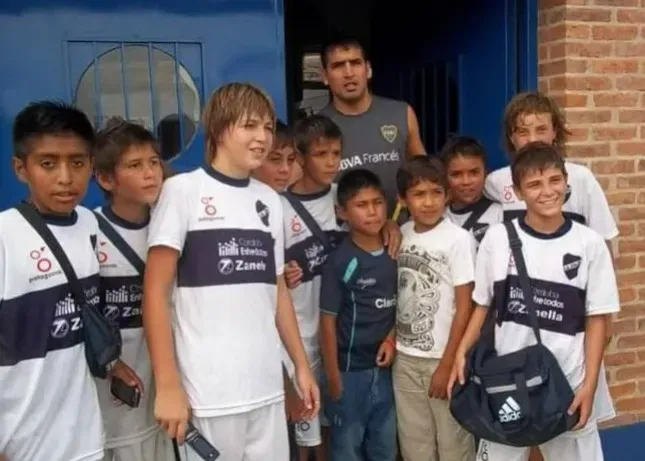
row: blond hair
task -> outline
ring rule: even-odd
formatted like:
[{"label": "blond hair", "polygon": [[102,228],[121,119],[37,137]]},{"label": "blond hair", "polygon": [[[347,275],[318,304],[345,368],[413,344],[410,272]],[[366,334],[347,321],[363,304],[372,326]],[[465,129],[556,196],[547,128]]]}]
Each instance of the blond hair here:
[{"label": "blond hair", "polygon": [[242,119],[256,116],[262,118],[269,118],[274,126],[276,118],[275,108],[272,100],[262,89],[249,83],[233,82],[222,86],[213,92],[203,111],[202,119],[206,136],[206,146],[205,159],[208,164],[215,158],[218,146],[225,132]]}]

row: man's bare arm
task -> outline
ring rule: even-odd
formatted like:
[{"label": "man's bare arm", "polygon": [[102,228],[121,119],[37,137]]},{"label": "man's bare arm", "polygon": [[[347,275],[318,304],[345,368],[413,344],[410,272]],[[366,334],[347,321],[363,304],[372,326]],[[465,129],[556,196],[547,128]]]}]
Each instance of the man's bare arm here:
[{"label": "man's bare arm", "polygon": [[426,151],[421,138],[420,130],[418,120],[413,108],[408,105],[407,110],[407,115],[408,133],[406,145],[406,158],[411,158],[417,156],[425,155]]}]

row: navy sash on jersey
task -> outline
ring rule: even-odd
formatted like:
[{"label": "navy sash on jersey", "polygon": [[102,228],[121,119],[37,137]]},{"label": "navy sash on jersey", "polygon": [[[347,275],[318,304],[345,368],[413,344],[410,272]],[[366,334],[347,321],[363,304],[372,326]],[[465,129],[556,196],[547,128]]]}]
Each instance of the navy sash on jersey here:
[{"label": "navy sash on jersey", "polygon": [[134,250],[116,230],[105,217],[95,211],[95,215],[98,221],[99,227],[105,236],[121,253],[137,271],[142,277],[145,270],[145,263]]},{"label": "navy sash on jersey", "polygon": [[467,220],[466,220],[462,226],[462,228],[470,232],[474,226],[481,217],[489,208],[493,203],[491,200],[484,196],[475,204],[471,213]]},{"label": "navy sash on jersey", "polygon": [[67,279],[73,297],[80,310],[83,321],[83,328],[85,347],[85,354],[89,369],[93,376],[104,379],[108,373],[108,365],[120,358],[122,345],[120,331],[117,325],[104,317],[96,306],[88,304],[85,292],[68,257],[38,211],[32,204],[24,202],[16,207],[19,212],[41,237],[59,264]]},{"label": "navy sash on jersey", "polygon": [[288,191],[287,191],[282,194],[285,197],[296,212],[302,219],[305,224],[309,229],[321,242],[327,253],[331,253],[332,247],[330,240],[326,234],[306,208],[297,197]]}]

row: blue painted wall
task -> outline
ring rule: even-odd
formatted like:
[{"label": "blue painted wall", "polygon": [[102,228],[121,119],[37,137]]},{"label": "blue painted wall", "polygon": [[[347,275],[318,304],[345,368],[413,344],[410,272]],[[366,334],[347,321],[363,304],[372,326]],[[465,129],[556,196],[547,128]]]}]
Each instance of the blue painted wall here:
[{"label": "blue painted wall", "polygon": [[[251,81],[263,87],[274,98],[280,117],[286,117],[283,11],[280,0],[145,0],[4,0],[0,5],[0,47],[3,61],[0,71],[0,210],[10,206],[24,194],[23,188],[15,179],[11,167],[11,122],[18,111],[32,100],[58,98],[70,101],[70,88],[76,88],[76,76],[70,76],[67,70],[66,40],[150,41],[187,41],[200,43],[203,56],[203,82],[197,82],[203,101],[213,89],[225,82],[233,80]],[[173,166],[180,171],[198,165],[203,157],[203,137],[198,137],[189,150],[180,157]],[[93,187],[85,203],[91,206],[102,200],[98,189]]]}]

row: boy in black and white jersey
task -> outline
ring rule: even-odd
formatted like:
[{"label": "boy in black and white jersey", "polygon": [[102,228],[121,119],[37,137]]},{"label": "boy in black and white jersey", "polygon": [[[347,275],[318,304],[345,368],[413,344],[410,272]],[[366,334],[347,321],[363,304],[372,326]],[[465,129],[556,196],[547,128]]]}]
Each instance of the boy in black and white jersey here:
[{"label": "boy in black and white jersey", "polygon": [[[527,204],[526,215],[512,220],[520,239],[536,305],[542,341],[553,353],[576,394],[569,410],[571,414],[580,409],[580,420],[574,429],[542,445],[540,449],[547,459],[565,459],[569,461],[603,461],[603,456],[597,425],[598,413],[594,400],[604,347],[606,317],[619,311],[618,291],[610,253],[601,235],[564,214],[563,207],[567,192],[567,166],[555,148],[544,143],[534,143],[524,146],[513,159],[512,170],[514,193]],[[489,308],[496,309],[495,348],[500,356],[534,344],[535,338],[526,312],[517,301],[521,289],[504,224],[499,224],[490,229],[481,244],[477,257],[475,287],[473,299],[477,306],[458,350],[449,386],[449,392],[457,378],[463,385],[465,357],[479,336]],[[502,459],[509,461],[528,460],[529,448],[518,448],[481,441],[477,460]]]},{"label": "boy in black and white jersey", "polygon": [[[168,178],[151,213],[148,260],[144,283],[143,321],[153,366],[156,390],[155,415],[169,435],[183,444],[188,420],[221,452],[220,461],[283,461],[289,458],[282,369],[282,343],[295,365],[295,375],[310,418],[316,416],[320,403],[318,387],[312,375],[302,343],[290,295],[283,276],[284,244],[282,206],[279,195],[268,186],[250,177],[250,173],[261,165],[272,146],[275,118],[273,103],[263,91],[249,84],[229,83],[215,91],[206,106],[203,117],[206,134],[206,167]],[[187,447],[186,454],[190,461],[200,458]]]},{"label": "boy in black and white jersey", "polygon": [[[14,208],[0,213],[0,455],[8,461],[95,461],[103,458],[103,428],[95,384],[86,362],[82,318],[63,270],[41,237]],[[99,264],[96,253],[97,221],[91,211],[78,205],[85,195],[92,171],[91,148],[94,137],[93,128],[84,113],[62,103],[45,101],[30,104],[17,115],[13,125],[14,169],[18,178],[29,190],[28,200],[39,212],[68,258],[84,290],[87,304],[99,304]],[[110,372],[127,380],[131,371],[119,361]]]},{"label": "boy in black and white jersey", "polygon": [[[530,142],[541,141],[554,146],[562,155],[568,134],[564,117],[556,102],[546,95],[538,92],[527,92],[516,95],[506,106],[503,123],[503,140],[506,149],[512,159],[521,148]],[[564,160],[567,173],[567,187],[562,210],[565,216],[590,227],[600,234],[607,243],[611,251],[611,240],[618,236],[618,230],[605,195],[599,183],[590,170],[584,166]],[[485,192],[489,198],[501,202],[504,209],[504,220],[510,220],[525,213],[526,204],[515,193],[510,166],[506,166],[490,173],[486,179]],[[616,415],[609,389],[603,364],[601,369],[596,396],[599,420],[608,420]],[[611,337],[611,318],[608,317],[607,342]],[[538,456],[531,461],[539,461]]]},{"label": "boy in black and white jersey", "polygon": [[446,209],[446,216],[454,223],[469,231],[479,244],[490,226],[503,221],[503,210],[500,203],[492,201],[484,195],[484,187],[486,176],[486,152],[484,146],[475,139],[467,136],[459,136],[448,140],[441,150],[440,156],[446,169],[450,195],[450,204]]},{"label": "boy in black and white jersey", "polygon": [[[272,148],[260,167],[253,171],[252,176],[256,179],[266,184],[279,193],[283,193],[291,182],[298,157],[293,130],[280,120],[276,120],[276,128]],[[303,407],[302,402],[292,382],[294,369],[291,361],[285,351],[283,362],[283,370],[285,394],[285,404],[288,421],[290,454],[291,461],[299,460],[298,449],[295,438],[295,425],[301,421]]]},{"label": "boy in black and white jersey", "polygon": [[[111,380],[97,380],[97,387],[106,433],[104,461],[168,461],[173,459],[172,447],[169,439],[159,428],[154,416],[154,390],[151,365],[143,331],[141,309],[142,305],[143,273],[138,271],[145,265],[150,207],[158,198],[163,178],[163,170],[157,142],[153,135],[142,126],[115,118],[97,135],[94,145],[94,166],[97,182],[107,195],[108,203],[96,210],[101,224],[98,239],[98,246],[101,277],[101,290],[104,315],[120,325],[122,340],[122,360],[135,370],[139,379],[127,384],[137,386],[141,395],[139,407],[131,408],[115,400],[110,391]],[[137,259],[130,261],[127,255],[133,250]],[[111,238],[111,232],[116,232],[120,239]]]},{"label": "boy in black and white jersey", "polygon": [[[339,171],[342,146],[342,136],[339,128],[331,119],[322,115],[312,115],[297,122],[294,127],[296,146],[301,156],[303,176],[283,195],[286,274],[292,297],[304,346],[315,376],[321,377],[319,334],[320,304],[320,287],[322,270],[330,251],[344,234],[339,227],[335,211],[336,185],[332,183]],[[321,434],[320,418],[296,425],[296,442],[300,448],[300,461],[309,459],[309,447],[316,447],[316,460],[326,460]],[[323,231],[325,240],[318,233]]]}]

